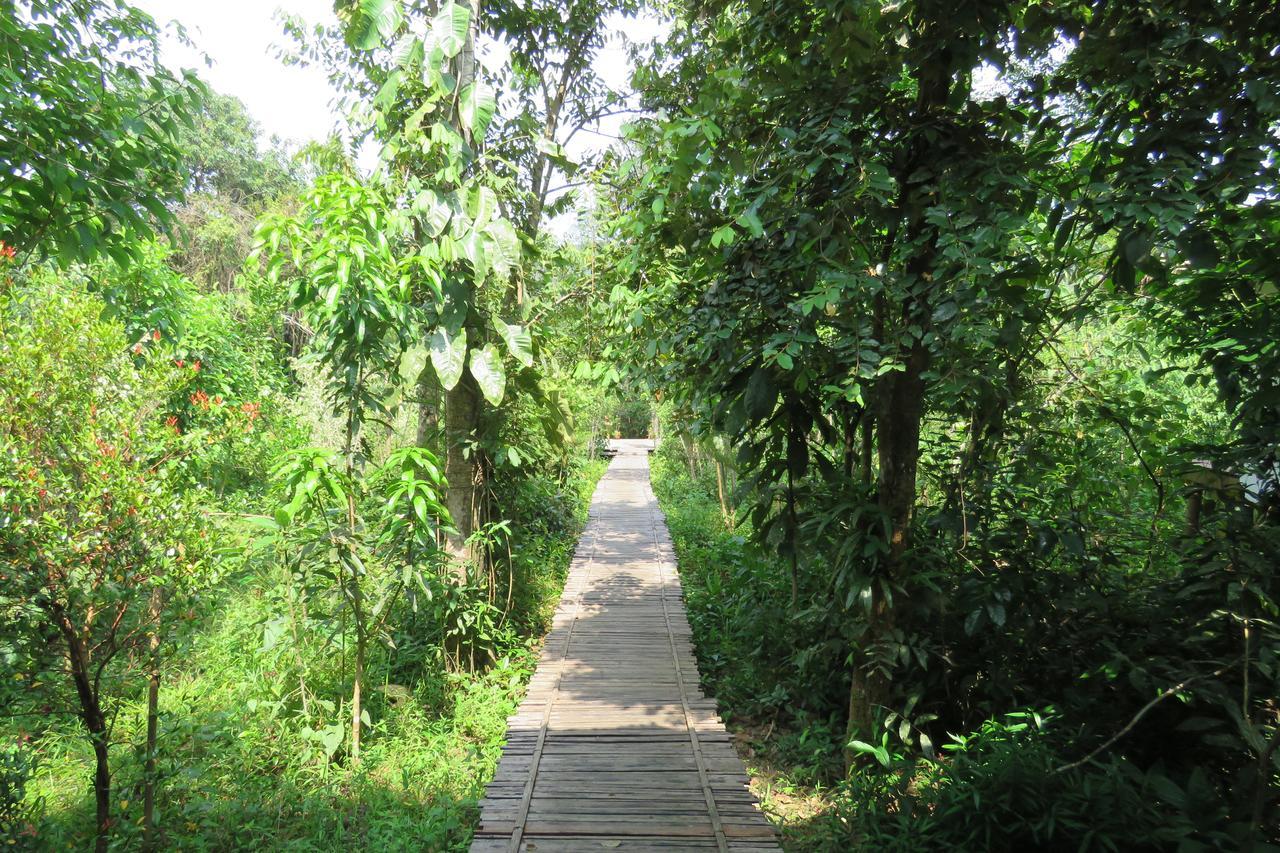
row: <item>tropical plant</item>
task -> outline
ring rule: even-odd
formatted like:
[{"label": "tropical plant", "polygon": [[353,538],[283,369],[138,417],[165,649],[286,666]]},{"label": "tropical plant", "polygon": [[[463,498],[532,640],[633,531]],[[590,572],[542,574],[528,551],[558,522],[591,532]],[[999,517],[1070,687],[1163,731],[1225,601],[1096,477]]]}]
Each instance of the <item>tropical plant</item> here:
[{"label": "tropical plant", "polygon": [[[70,695],[93,751],[97,850],[107,850],[113,821],[110,754],[113,705],[130,687],[131,677],[148,682],[147,768],[154,767],[161,644],[173,636],[173,613],[211,579],[199,493],[176,491],[171,484],[183,457],[203,451],[211,437],[205,430],[178,434],[167,411],[168,391],[184,380],[180,371],[170,366],[157,337],[147,346],[160,351],[135,363],[119,325],[100,319],[101,304],[55,281],[4,296],[0,305],[0,387],[6,389],[0,409],[0,503],[4,507],[0,536],[6,585],[0,599],[6,662],[14,677],[62,696]],[[148,771],[144,825],[150,833],[154,799],[153,774]]]},{"label": "tropical plant", "polygon": [[0,82],[4,90],[3,119],[6,130],[0,141],[0,163],[5,178],[0,186],[0,233],[26,260],[53,256],[65,263],[104,253],[125,262],[139,241],[171,223],[170,201],[181,197],[187,182],[180,128],[191,123],[200,110],[206,87],[189,71],[175,77],[158,61],[159,31],[151,17],[126,3],[105,3],[92,0],[6,0],[0,4]]}]

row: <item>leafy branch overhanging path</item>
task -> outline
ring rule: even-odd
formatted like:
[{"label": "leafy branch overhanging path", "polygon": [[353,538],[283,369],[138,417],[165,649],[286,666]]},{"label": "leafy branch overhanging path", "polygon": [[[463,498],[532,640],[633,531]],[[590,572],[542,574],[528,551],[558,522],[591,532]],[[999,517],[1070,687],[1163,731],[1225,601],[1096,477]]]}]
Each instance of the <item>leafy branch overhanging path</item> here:
[{"label": "leafy branch overhanging path", "polygon": [[507,851],[672,851],[677,850],[780,851],[773,831],[747,787],[747,778],[711,699],[702,695],[670,539],[649,483],[648,441],[615,441],[618,453],[594,495],[589,521],[571,565],[566,587],[525,701],[508,722],[508,740],[493,782],[487,788],[472,853]]}]

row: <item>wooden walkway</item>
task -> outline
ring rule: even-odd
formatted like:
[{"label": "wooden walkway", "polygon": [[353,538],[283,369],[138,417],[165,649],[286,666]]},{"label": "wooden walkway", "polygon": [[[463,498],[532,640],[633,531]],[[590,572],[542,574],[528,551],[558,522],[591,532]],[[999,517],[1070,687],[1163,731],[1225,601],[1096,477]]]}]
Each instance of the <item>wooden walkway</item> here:
[{"label": "wooden walkway", "polygon": [[702,695],[670,539],[650,486],[646,442],[614,442],[619,451],[596,490],[588,523],[573,560],[564,593],[525,700],[508,722],[508,739],[495,778],[486,791],[472,853],[543,851],[547,853],[616,850],[628,853],[687,850],[780,851],[773,831],[747,788],[747,777],[711,700]]}]

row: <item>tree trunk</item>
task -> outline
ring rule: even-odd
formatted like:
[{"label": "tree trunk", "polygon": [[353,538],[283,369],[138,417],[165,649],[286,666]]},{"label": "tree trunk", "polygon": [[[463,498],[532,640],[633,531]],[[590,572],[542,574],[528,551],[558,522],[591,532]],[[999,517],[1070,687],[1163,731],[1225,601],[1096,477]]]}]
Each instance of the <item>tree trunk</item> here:
[{"label": "tree trunk", "polygon": [[88,732],[95,758],[94,788],[96,808],[96,822],[95,853],[106,853],[111,822],[111,777],[109,763],[109,750],[106,721],[91,674],[88,650],[64,614],[57,613],[58,623],[68,647],[68,659],[80,706],[80,717]]},{"label": "tree trunk", "polygon": [[870,487],[874,477],[874,441],[875,419],[872,409],[868,407],[863,412],[861,420],[861,448],[860,473],[863,486]]},{"label": "tree trunk", "polygon": [[481,398],[479,388],[469,373],[465,373],[453,389],[447,392],[445,407],[445,451],[446,505],[453,522],[454,531],[446,536],[446,549],[459,564],[455,570],[460,580],[465,580],[466,572],[465,565],[470,556],[466,542],[474,530],[476,461],[472,446],[475,442],[481,409]]},{"label": "tree trunk", "polygon": [[[935,189],[928,183],[912,183],[912,176],[921,164],[935,161],[946,140],[918,131],[911,140],[895,176],[899,185],[898,216],[883,250],[886,267],[898,247],[894,245],[899,224],[903,227],[903,246],[910,247],[902,262],[906,286],[897,305],[892,307],[883,293],[877,298],[875,317],[876,339],[883,344],[903,329],[918,328],[903,358],[903,369],[880,376],[875,389],[876,453],[879,466],[877,482],[878,504],[886,524],[887,552],[881,573],[873,579],[866,628],[859,643],[862,653],[851,674],[849,731],[869,736],[875,731],[875,710],[889,700],[891,684],[875,663],[873,652],[895,627],[895,613],[883,591],[903,581],[904,558],[908,551],[916,501],[921,426],[925,410],[926,381],[931,355],[923,340],[931,327],[933,267],[937,253],[937,234],[924,215],[934,200]],[[922,126],[940,121],[937,113],[946,106],[952,85],[952,51],[944,46],[940,51],[925,50],[915,73],[919,84],[913,112]],[[853,755],[846,749],[846,764],[853,762]]]},{"label": "tree trunk", "polygon": [[726,493],[724,466],[720,459],[716,457],[715,462],[718,496],[723,521],[727,529],[733,529],[730,511],[727,500]]},{"label": "tree trunk", "polygon": [[698,476],[698,469],[695,444],[690,436],[686,433],[681,435],[681,439],[685,452],[688,469],[691,480],[697,480]]},{"label": "tree trunk", "polygon": [[152,623],[149,641],[149,667],[144,775],[144,803],[142,848],[145,852],[157,849],[157,842],[155,822],[156,766],[156,755],[158,736],[158,697],[160,681],[160,662],[159,658],[160,640],[160,620],[163,604],[163,590],[158,585],[151,593],[149,605],[149,617]]},{"label": "tree trunk", "polygon": [[362,684],[365,666],[366,640],[362,632],[358,631],[356,643],[355,667],[352,691],[351,753],[352,765],[357,767],[360,763],[361,734],[362,724]]},{"label": "tree trunk", "polygon": [[[445,393],[445,450],[446,506],[453,522],[454,532],[447,534],[445,546],[454,563],[451,570],[456,580],[466,582],[467,564],[470,558],[467,542],[475,528],[475,489],[477,457],[474,448],[480,420],[482,399],[478,387],[469,370],[465,370],[454,388]],[[465,41],[456,61],[457,91],[461,92],[475,81],[476,72],[475,51],[475,38],[480,10],[480,0],[463,0],[463,4],[470,10],[470,21]],[[464,125],[456,111],[452,119],[467,144],[474,146],[471,128]],[[468,303],[476,303],[474,288],[468,296]]]},{"label": "tree trunk", "polygon": [[929,353],[924,345],[918,342],[911,348],[905,363],[905,370],[892,374],[881,400],[881,410],[877,419],[877,438],[879,469],[877,484],[879,504],[888,522],[888,574],[891,580],[896,579],[902,558],[909,544],[911,524],[914,518],[921,425],[924,413],[925,389],[923,374],[929,364]]}]

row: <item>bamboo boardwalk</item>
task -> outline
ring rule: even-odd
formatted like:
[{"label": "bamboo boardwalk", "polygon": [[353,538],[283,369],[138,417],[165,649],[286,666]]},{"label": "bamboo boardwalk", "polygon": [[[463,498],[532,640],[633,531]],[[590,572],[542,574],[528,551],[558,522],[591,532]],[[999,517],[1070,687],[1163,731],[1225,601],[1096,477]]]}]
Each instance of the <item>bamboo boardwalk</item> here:
[{"label": "bamboo boardwalk", "polygon": [[471,853],[542,851],[546,853],[616,850],[628,853],[687,850],[780,851],[773,831],[747,788],[747,777],[717,714],[714,700],[702,695],[670,539],[649,483],[648,441],[614,442],[619,451],[595,493],[588,523],[574,556],[563,596],[525,700],[508,722],[508,739],[494,780],[488,787]]}]

